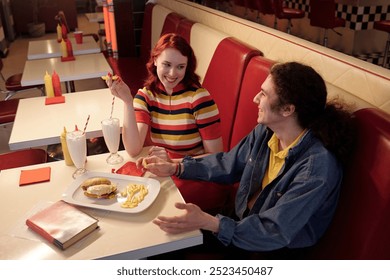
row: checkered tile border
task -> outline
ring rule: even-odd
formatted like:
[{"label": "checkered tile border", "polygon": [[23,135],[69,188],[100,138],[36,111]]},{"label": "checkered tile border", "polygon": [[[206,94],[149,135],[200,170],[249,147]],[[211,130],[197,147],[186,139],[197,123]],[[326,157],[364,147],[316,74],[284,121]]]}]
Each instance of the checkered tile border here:
[{"label": "checkered tile border", "polygon": [[351,29],[358,30],[372,29],[375,21],[384,20],[390,20],[390,5],[386,7],[387,6],[358,6],[360,7],[355,6],[341,5],[339,4],[337,8],[337,16],[344,18],[347,22],[347,26]]},{"label": "checkered tile border", "polygon": [[[341,4],[337,4],[336,12],[337,16],[346,19],[346,27],[355,30],[359,30],[372,29],[375,21],[384,20],[390,20],[390,5],[386,6],[354,6]],[[286,2],[290,8],[295,8],[303,10],[308,14],[310,11],[309,0],[286,0]]]},{"label": "checkered tile border", "polygon": [[306,12],[306,14],[308,14],[310,10],[309,1],[311,0],[285,0],[285,4],[290,8],[293,8],[302,10]]},{"label": "checkered tile border", "polygon": [[[384,54],[380,52],[376,52],[374,53],[365,54],[355,55],[356,59],[357,58],[365,61],[376,65],[383,66],[384,58]],[[390,69],[390,66],[389,59],[384,67]]]}]

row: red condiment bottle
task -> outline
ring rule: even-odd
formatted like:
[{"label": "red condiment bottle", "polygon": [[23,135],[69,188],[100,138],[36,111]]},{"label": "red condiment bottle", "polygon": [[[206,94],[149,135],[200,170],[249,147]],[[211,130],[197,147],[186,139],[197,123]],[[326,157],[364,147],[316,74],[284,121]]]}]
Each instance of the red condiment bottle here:
[{"label": "red condiment bottle", "polygon": [[68,57],[73,57],[73,52],[72,45],[69,39],[67,39],[66,42],[67,51]]},{"label": "red condiment bottle", "polygon": [[62,91],[60,81],[60,79],[58,75],[55,71],[53,71],[52,78],[52,82],[54,91],[54,95],[56,96],[60,96],[62,95]]},{"label": "red condiment bottle", "polygon": [[62,33],[62,37],[63,39],[67,39],[67,34],[68,32],[66,27],[65,24],[62,24],[61,27]]}]

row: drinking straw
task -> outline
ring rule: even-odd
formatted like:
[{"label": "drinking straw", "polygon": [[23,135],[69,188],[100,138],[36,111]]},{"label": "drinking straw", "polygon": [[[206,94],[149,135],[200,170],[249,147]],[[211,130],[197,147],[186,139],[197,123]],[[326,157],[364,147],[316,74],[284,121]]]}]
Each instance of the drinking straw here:
[{"label": "drinking straw", "polygon": [[84,128],[83,133],[84,135],[90,118],[90,115],[88,115]]},{"label": "drinking straw", "polygon": [[110,118],[111,120],[112,118],[113,113],[115,98],[115,96],[113,96],[111,109]]}]

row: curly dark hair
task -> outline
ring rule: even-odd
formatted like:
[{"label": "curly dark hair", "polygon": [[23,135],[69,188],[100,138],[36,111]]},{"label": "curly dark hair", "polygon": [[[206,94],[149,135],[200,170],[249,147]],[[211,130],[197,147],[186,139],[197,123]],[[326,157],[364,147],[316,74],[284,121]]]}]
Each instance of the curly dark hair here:
[{"label": "curly dark hair", "polygon": [[354,117],[352,113],[352,106],[347,104],[338,98],[327,101],[327,92],[326,85],[323,79],[312,67],[295,62],[275,64],[270,71],[275,87],[275,91],[279,98],[279,106],[290,104],[295,105],[295,110],[299,124],[304,128],[311,129],[316,136],[321,140],[325,147],[333,153],[344,166],[348,161],[351,153],[354,147],[356,132],[356,126]]},{"label": "curly dark hair", "polygon": [[181,82],[185,87],[195,86],[197,87],[201,87],[200,78],[195,72],[197,65],[197,61],[193,50],[186,40],[181,36],[177,34],[173,33],[169,33],[160,37],[157,43],[151,52],[150,58],[146,65],[148,76],[144,82],[144,86],[154,93],[158,91],[159,79],[157,75],[157,68],[154,64],[155,59],[166,49],[169,48],[177,49],[184,56],[188,58],[185,76]]}]

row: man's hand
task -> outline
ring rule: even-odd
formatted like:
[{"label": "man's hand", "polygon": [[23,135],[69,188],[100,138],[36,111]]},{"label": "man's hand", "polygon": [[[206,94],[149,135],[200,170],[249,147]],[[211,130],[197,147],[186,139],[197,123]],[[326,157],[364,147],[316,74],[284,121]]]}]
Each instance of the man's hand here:
[{"label": "man's hand", "polygon": [[178,163],[169,162],[156,156],[152,156],[148,157],[141,157],[137,159],[136,164],[138,168],[142,168],[153,173],[158,176],[162,177],[166,177],[171,176],[175,174],[176,168]]},{"label": "man's hand", "polygon": [[157,146],[153,146],[149,149],[148,156],[156,156],[168,162],[172,162],[172,161],[169,156],[168,153],[165,148]]},{"label": "man's hand", "polygon": [[218,232],[219,228],[219,219],[204,212],[196,205],[191,203],[175,203],[175,207],[185,211],[183,215],[171,217],[159,216],[152,222],[158,226],[165,232],[174,234],[186,232],[194,230],[201,229],[208,230],[214,232]]}]

